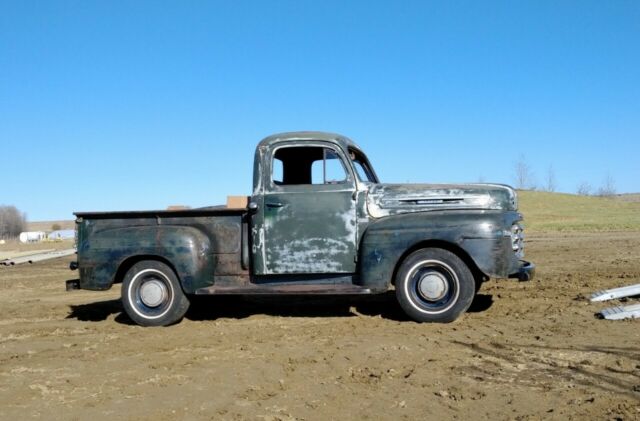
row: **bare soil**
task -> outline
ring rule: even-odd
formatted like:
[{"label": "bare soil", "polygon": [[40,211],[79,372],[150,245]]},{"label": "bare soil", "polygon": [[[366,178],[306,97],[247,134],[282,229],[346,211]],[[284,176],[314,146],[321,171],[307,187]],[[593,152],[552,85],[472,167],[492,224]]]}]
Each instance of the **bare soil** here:
[{"label": "bare soil", "polygon": [[182,323],[168,328],[144,328],[133,325],[121,309],[118,286],[107,292],[64,292],[64,281],[75,275],[66,268],[70,258],[0,269],[0,419],[255,419],[278,420],[301,419],[575,419],[640,419],[640,320],[608,321],[593,317],[598,310],[614,303],[590,303],[585,298],[593,291],[640,282],[640,232],[584,234],[540,234],[529,239],[526,256],[538,264],[538,278],[526,284],[503,279],[484,284],[469,313],[453,324],[418,324],[406,319],[391,293],[372,297],[306,298],[284,297],[265,298],[219,297],[197,300]]}]

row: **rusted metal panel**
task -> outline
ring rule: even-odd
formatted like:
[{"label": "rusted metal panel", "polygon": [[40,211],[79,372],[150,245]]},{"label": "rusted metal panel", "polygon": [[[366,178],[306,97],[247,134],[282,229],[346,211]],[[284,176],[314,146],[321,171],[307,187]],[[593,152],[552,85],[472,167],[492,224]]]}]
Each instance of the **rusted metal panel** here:
[{"label": "rusted metal panel", "polygon": [[[247,211],[217,207],[187,210],[101,213],[77,213],[80,286],[87,289],[109,289],[120,266],[135,257],[162,258],[174,267],[187,293],[292,293],[373,293],[387,290],[398,261],[411,249],[421,244],[437,244],[455,247],[486,275],[504,277],[517,273],[533,276],[533,266],[523,269],[522,256],[512,250],[511,226],[520,219],[515,191],[509,186],[490,184],[440,185],[381,184],[358,146],[343,135],[317,132],[297,132],[273,135],[261,141],[256,150],[254,161],[253,191]],[[272,177],[273,156],[279,149],[315,147],[329,150],[340,159],[346,172],[345,180],[332,184],[275,183]],[[349,278],[343,283],[329,283],[314,275],[327,276],[333,275]],[[292,274],[306,279],[291,278]],[[362,161],[366,168],[362,176]]]},{"label": "rusted metal panel", "polygon": [[225,216],[242,215],[245,211],[242,209],[230,209],[223,206],[208,207],[192,209],[166,210],[125,211],[99,212],[75,212],[74,215],[81,220],[84,218],[99,219],[117,219],[122,218],[127,219],[128,223],[132,223],[134,219],[146,220],[149,218],[159,218],[168,217],[172,218],[181,217],[193,218],[191,217]]},{"label": "rusted metal panel", "polygon": [[397,214],[441,210],[485,209],[490,210],[503,210],[508,211],[517,209],[516,194],[514,190],[506,185],[486,184],[444,185],[411,184],[377,184],[368,191],[367,201],[369,214],[374,218],[378,218]]},{"label": "rusted metal panel", "polygon": [[241,256],[237,253],[230,254],[213,254],[214,270],[214,276],[216,280],[219,275],[248,275],[248,270],[242,269],[241,264]]},{"label": "rusted metal panel", "polygon": [[[230,286],[238,288],[243,288],[251,285],[251,276],[247,273],[240,275],[222,275],[216,274],[214,278],[214,285],[217,286],[227,287]],[[209,286],[205,288],[210,288]]]},{"label": "rusted metal panel", "polygon": [[[265,250],[266,274],[305,273],[355,273],[356,239],[356,216],[355,203],[352,198],[353,191],[334,189],[328,193],[326,188],[332,188],[337,186],[322,186],[326,189],[312,189],[308,192],[290,193],[282,192],[265,195],[264,246]],[[269,208],[269,202],[281,203],[283,207]]]},{"label": "rusted metal panel", "polygon": [[94,220],[91,214],[83,214],[79,229],[78,260],[82,288],[100,290],[110,288],[120,267],[130,259],[143,258],[157,258],[165,261],[174,267],[182,283],[185,292],[192,293],[197,289],[213,284],[217,264],[221,265],[220,270],[226,274],[242,274],[248,271],[241,269],[241,233],[242,215],[233,216],[229,214],[215,212],[206,216],[189,216],[164,213],[131,214],[129,219],[126,214],[121,214],[118,219],[99,216]]},{"label": "rusted metal panel", "polygon": [[247,286],[223,286],[215,285],[211,287],[203,288],[196,291],[197,295],[254,294],[283,294],[298,295],[311,294],[316,295],[320,294],[331,295],[337,295],[350,294],[354,295],[363,294],[369,294],[372,292],[370,289],[354,285],[301,284],[281,285],[270,285],[252,284]]},{"label": "rusted metal panel", "polygon": [[518,258],[511,249],[510,236],[504,229],[522,217],[517,212],[475,211],[437,211],[422,213],[410,213],[381,219],[371,224],[365,233],[362,241],[359,267],[361,272],[361,281],[363,285],[379,288],[391,281],[394,269],[406,252],[418,246],[431,242],[432,246],[451,247],[462,251],[471,258],[474,264],[486,275],[505,278],[519,269],[520,263]]},{"label": "rusted metal panel", "polygon": [[[329,273],[354,273],[357,251],[358,227],[357,223],[355,175],[346,158],[348,152],[338,148],[335,140],[331,141],[313,139],[310,133],[308,139],[275,139],[261,142],[256,159],[263,161],[253,166],[261,171],[260,180],[254,191],[261,191],[259,205],[260,212],[255,215],[252,232],[253,244],[254,274]],[[346,173],[346,179],[341,184],[312,184],[278,185],[272,179],[272,165],[274,153],[280,148],[295,148],[300,146],[311,148],[330,148],[343,163]]]}]

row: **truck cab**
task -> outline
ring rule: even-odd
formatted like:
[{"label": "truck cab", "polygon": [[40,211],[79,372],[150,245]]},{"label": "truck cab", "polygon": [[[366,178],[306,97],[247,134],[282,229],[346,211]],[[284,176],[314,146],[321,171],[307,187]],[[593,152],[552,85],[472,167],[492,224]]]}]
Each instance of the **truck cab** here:
[{"label": "truck cab", "polygon": [[253,190],[246,207],[233,209],[218,207],[177,211],[157,211],[122,213],[77,213],[80,280],[69,283],[70,288],[106,289],[122,281],[124,308],[133,320],[144,325],[164,325],[176,322],[183,316],[191,295],[220,294],[375,294],[395,289],[400,306],[416,321],[451,322],[466,311],[481,283],[491,277],[529,279],[534,276],[534,265],[524,261],[522,215],[517,213],[517,193],[509,186],[494,184],[434,185],[430,184],[382,184],[365,154],[353,141],[341,135],[319,132],[294,132],[269,136],[258,144],[254,159]]},{"label": "truck cab", "polygon": [[369,220],[366,205],[367,186],[378,182],[377,178],[363,153],[352,143],[339,138],[326,139],[318,134],[309,134],[308,139],[292,138],[286,135],[268,138],[259,145],[254,170],[254,189],[250,205],[255,207],[256,213],[252,216],[253,270],[256,275],[322,273],[355,273],[357,269],[359,239]]}]

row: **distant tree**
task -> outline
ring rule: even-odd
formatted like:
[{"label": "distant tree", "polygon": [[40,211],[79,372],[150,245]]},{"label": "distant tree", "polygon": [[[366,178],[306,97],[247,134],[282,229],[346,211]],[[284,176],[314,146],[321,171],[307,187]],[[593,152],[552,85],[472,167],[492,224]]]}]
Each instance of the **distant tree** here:
[{"label": "distant tree", "polygon": [[536,190],[536,185],[532,169],[527,162],[524,155],[520,155],[520,156],[514,167],[515,171],[515,183],[517,189],[527,189]]},{"label": "distant tree", "polygon": [[14,206],[0,205],[0,238],[14,237],[20,234],[20,232],[24,231],[26,223],[26,214],[21,212]]},{"label": "distant tree", "polygon": [[545,190],[549,192],[555,192],[556,190],[556,178],[554,169],[553,165],[549,165],[547,173],[547,176]]},{"label": "distant tree", "polygon": [[590,184],[588,182],[584,181],[578,185],[577,190],[577,194],[583,196],[589,196],[591,193],[592,188]]},{"label": "distant tree", "polygon": [[616,194],[615,182],[612,177],[608,172],[603,182],[603,184],[598,190],[598,196],[607,197],[612,196]]},{"label": "distant tree", "polygon": [[61,225],[57,223],[53,223],[55,224],[52,224],[51,229],[53,231],[61,230]]}]

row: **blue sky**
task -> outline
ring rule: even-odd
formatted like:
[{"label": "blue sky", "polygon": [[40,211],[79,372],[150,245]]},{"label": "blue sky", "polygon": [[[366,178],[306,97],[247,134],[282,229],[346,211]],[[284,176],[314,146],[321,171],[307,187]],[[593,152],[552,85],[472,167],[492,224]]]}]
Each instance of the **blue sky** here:
[{"label": "blue sky", "polygon": [[14,204],[33,220],[71,219],[73,211],[164,208],[171,204],[202,206],[223,203],[227,194],[250,194],[253,150],[259,139],[276,132],[298,130],[333,131],[352,137],[367,153],[384,182],[514,182],[514,164],[523,154],[540,185],[545,183],[549,166],[553,166],[559,191],[575,192],[579,183],[588,182],[597,190],[609,173],[619,192],[640,192],[640,1],[429,2],[233,1],[0,1],[0,147],[2,151],[0,204]]}]

